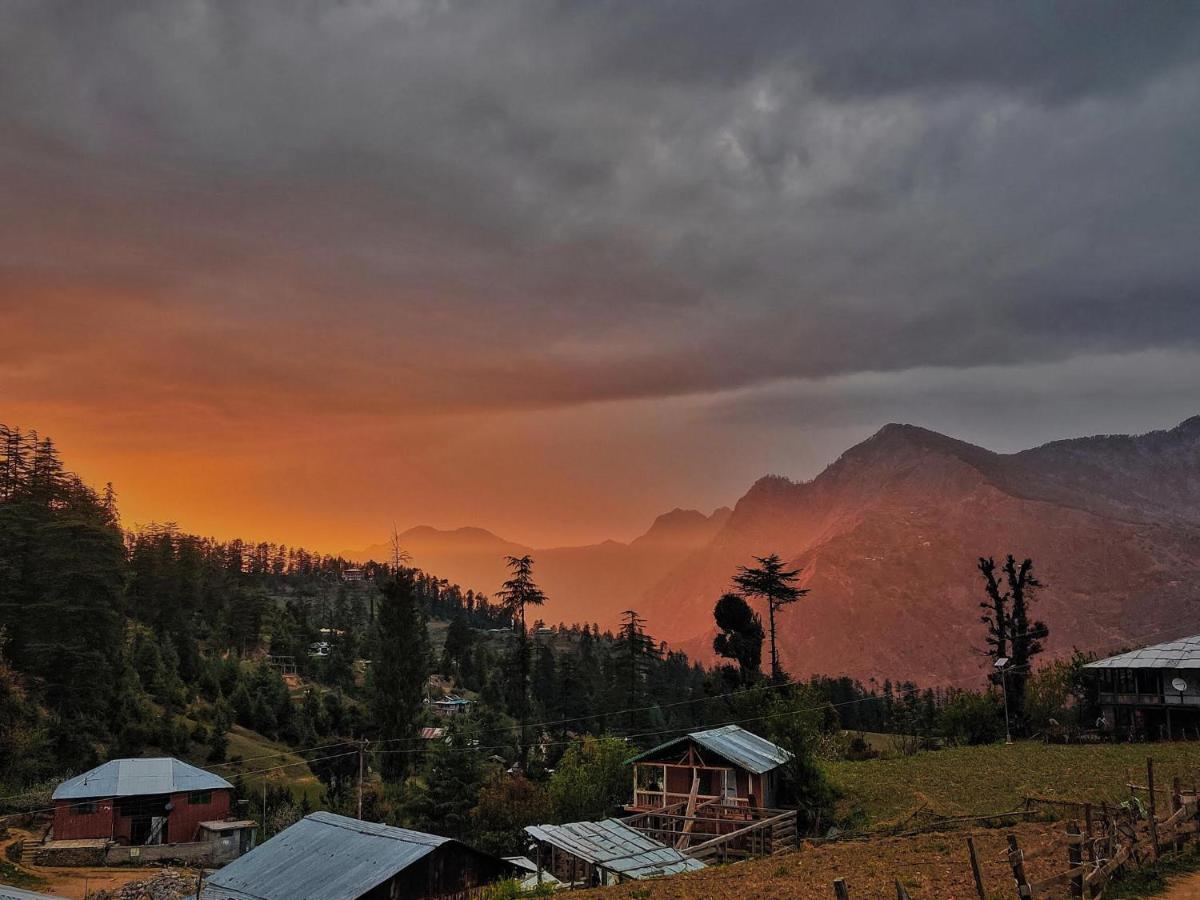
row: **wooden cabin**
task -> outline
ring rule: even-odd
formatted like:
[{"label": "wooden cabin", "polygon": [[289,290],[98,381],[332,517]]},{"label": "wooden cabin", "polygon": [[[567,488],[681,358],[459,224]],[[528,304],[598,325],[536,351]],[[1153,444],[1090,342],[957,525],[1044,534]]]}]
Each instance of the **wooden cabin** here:
[{"label": "wooden cabin", "polygon": [[736,725],[690,733],[660,745],[628,760],[633,770],[633,799],[628,809],[632,811],[646,811],[683,804],[694,807],[699,804],[756,808],[768,808],[776,806],[781,780],[781,768],[792,759],[789,752],[765,739]]},{"label": "wooden cabin", "polygon": [[1103,730],[1123,738],[1129,737],[1157,739],[1200,736],[1200,634],[1145,647],[1096,661],[1084,666],[1084,674],[1095,680],[1103,721]]}]

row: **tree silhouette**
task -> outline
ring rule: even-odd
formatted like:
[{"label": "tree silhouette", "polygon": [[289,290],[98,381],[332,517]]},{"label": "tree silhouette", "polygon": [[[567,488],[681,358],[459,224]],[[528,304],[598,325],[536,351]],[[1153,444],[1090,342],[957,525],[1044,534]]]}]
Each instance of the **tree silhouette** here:
[{"label": "tree silhouette", "polygon": [[755,681],[760,676],[762,647],[764,635],[761,619],[741,595],[731,592],[723,595],[714,606],[714,619],[719,631],[713,642],[713,649],[719,656],[736,661],[738,668],[738,679],[741,684],[747,685]]},{"label": "tree silhouette", "polygon": [[787,679],[779,661],[776,631],[776,613],[781,607],[795,602],[810,591],[796,586],[800,573],[799,569],[786,569],[777,553],[764,557],[753,557],[759,564],[755,567],[740,566],[732,581],[744,595],[761,598],[767,601],[769,616],[769,629],[771,653],[771,677],[773,682],[779,683]]},{"label": "tree silhouette", "polygon": [[987,655],[992,659],[1009,658],[1009,664],[996,676],[1004,680],[1014,729],[1019,734],[1025,733],[1027,726],[1025,707],[1026,694],[1034,657],[1043,651],[1045,638],[1050,634],[1045,622],[1029,618],[1036,591],[1044,586],[1033,574],[1033,561],[1026,557],[1019,565],[1012,554],[1008,554],[1001,569],[1006,589],[1002,591],[993,557],[980,558],[977,567],[984,577],[986,600],[979,604],[986,612],[980,619],[986,626]]},{"label": "tree silhouette", "polygon": [[510,616],[518,630],[518,670],[519,682],[516,693],[520,725],[520,761],[524,767],[528,753],[528,742],[526,732],[529,708],[529,688],[530,654],[525,614],[526,606],[543,606],[547,598],[533,578],[533,558],[527,554],[521,557],[507,556],[506,562],[511,571],[511,577],[503,583],[497,596],[503,610]]}]

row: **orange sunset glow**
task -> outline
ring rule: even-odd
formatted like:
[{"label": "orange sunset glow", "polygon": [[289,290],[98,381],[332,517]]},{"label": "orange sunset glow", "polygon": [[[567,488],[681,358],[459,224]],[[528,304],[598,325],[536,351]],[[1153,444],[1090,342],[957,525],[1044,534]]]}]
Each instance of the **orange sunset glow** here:
[{"label": "orange sunset glow", "polygon": [[[838,68],[834,33],[795,58],[773,41],[756,57],[728,56],[722,79],[705,78],[700,60],[721,57],[722,30],[715,22],[655,49],[664,68],[624,73],[617,42],[585,8],[533,27],[515,7],[494,6],[463,28],[456,12],[354,3],[289,19],[287,44],[274,43],[271,15],[200,4],[190,17],[163,6],[114,16],[20,4],[2,51],[0,408],[5,421],[54,436],[91,482],[115,482],[127,526],[171,519],[198,533],[274,540],[332,551],[378,543],[396,525],[479,526],[538,547],[636,537],[663,510],[731,504],[763,473],[805,479],[887,421],[914,421],[1004,451],[1083,432],[1142,430],[1187,416],[1200,366],[1195,337],[1189,191],[1172,190],[1147,207],[1145,185],[1170,185],[1181,163],[1163,135],[1194,102],[1196,86],[1169,57],[1128,70],[1148,87],[1139,93],[1076,86],[1077,101],[1050,104],[1041,85],[997,68],[974,105],[948,100],[972,89],[945,64],[946,84],[859,82]],[[1103,169],[1109,187],[1095,217],[1066,173]],[[953,133],[954,166],[927,151],[940,133]],[[1131,234],[1158,247],[1152,256],[1116,252]],[[862,22],[861,39],[891,40],[883,22]],[[647,12],[625,38],[635,44],[653,28]],[[1145,153],[1130,160],[1123,149],[1136,131]],[[1101,80],[1101,61],[1085,55],[1078,64]],[[1117,233],[1099,223],[1114,218],[1137,225]],[[1038,146],[1019,137],[1040,128]]]}]

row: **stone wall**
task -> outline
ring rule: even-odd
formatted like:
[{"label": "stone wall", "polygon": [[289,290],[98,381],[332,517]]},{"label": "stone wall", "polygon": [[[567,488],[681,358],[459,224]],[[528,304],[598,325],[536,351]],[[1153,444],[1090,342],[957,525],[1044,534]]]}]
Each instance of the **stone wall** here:
[{"label": "stone wall", "polygon": [[212,841],[158,845],[135,846],[114,845],[108,848],[103,864],[112,866],[157,864],[166,862],[193,865],[201,864],[212,866],[224,865],[238,856],[238,840],[235,835]]}]

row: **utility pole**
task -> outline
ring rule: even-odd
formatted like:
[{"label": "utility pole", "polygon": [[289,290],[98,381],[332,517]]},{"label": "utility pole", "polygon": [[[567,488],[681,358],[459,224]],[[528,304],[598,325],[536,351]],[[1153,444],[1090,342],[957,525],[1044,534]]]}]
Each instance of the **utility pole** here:
[{"label": "utility pole", "polygon": [[362,820],[363,790],[364,762],[368,740],[364,738],[359,741],[359,766],[358,777],[357,800],[357,818]]}]

